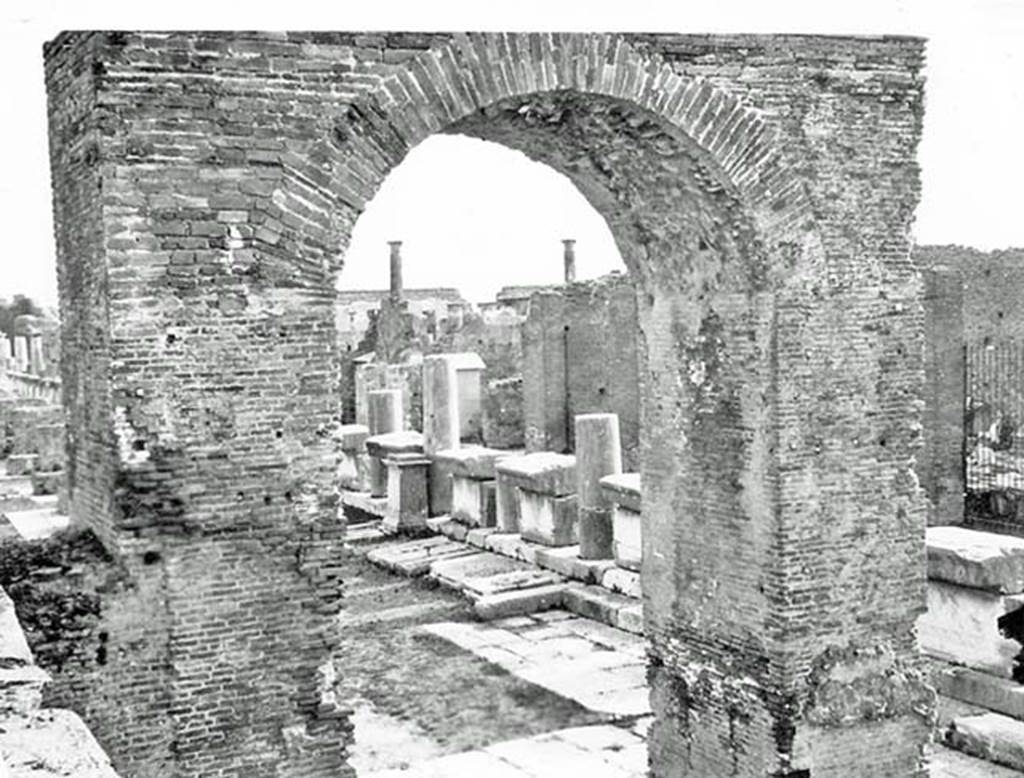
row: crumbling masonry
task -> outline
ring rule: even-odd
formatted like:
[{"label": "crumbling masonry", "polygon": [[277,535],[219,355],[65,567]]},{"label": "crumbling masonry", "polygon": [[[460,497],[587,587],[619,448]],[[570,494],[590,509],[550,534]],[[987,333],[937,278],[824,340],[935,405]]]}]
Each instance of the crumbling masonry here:
[{"label": "crumbling masonry", "polygon": [[917,666],[913,621],[923,607],[925,502],[915,474],[923,375],[921,288],[910,262],[908,232],[920,185],[915,154],[922,119],[922,41],[912,39],[612,34],[82,33],[61,34],[45,49],[63,339],[63,383],[68,416],[68,481],[74,514],[124,560],[135,588],[105,603],[109,660],[79,682],[80,711],[125,775],[344,775],[350,723],[331,681],[347,668],[332,652],[342,591],[334,561],[345,530],[337,515],[339,383],[332,291],[354,223],[385,176],[417,142],[434,132],[466,133],[514,147],[566,174],[608,222],[639,291],[645,614],[656,722],[649,742],[653,776],[920,776],[931,697]]}]

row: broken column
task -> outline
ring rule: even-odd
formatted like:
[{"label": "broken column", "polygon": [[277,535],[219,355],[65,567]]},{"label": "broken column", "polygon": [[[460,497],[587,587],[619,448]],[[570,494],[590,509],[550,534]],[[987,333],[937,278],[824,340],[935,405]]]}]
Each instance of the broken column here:
[{"label": "broken column", "polygon": [[575,250],[574,252],[575,239],[563,239],[563,261],[564,281],[566,284],[573,283],[576,279]]},{"label": "broken column", "polygon": [[575,418],[575,431],[577,494],[579,521],[580,558],[589,560],[608,559],[613,558],[612,537],[612,508],[605,498],[600,485],[601,478],[622,472],[618,415],[608,413],[578,414]]},{"label": "broken column", "polygon": [[22,335],[16,335],[14,338],[14,353],[15,371],[24,373],[28,372],[29,362],[29,356],[28,339]]},{"label": "broken column", "polygon": [[[423,444],[425,455],[431,456],[442,450],[459,448],[460,442],[459,400],[458,395],[457,361],[453,355],[432,355],[424,358],[422,371],[423,389]],[[451,512],[451,481],[450,474],[443,462],[433,461],[430,470],[430,505],[431,515],[441,515]]]},{"label": "broken column", "polygon": [[[402,396],[400,390],[376,390],[368,393],[368,428],[370,437],[402,430]],[[369,485],[371,497],[384,497],[387,493],[388,472],[381,457],[371,455],[369,461]]]}]

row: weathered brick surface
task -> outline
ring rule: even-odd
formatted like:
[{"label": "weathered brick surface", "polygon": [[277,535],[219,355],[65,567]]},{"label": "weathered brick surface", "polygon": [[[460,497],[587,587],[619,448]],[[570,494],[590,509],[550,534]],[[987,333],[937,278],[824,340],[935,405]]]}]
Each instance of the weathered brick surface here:
[{"label": "weathered brick surface", "polygon": [[579,414],[604,412],[615,413],[619,416],[624,462],[627,469],[635,469],[639,463],[639,419],[640,411],[636,292],[629,278],[615,275],[591,281],[574,283],[533,297],[527,318],[523,325],[524,342],[523,379],[526,437],[532,450],[573,451],[573,418]]},{"label": "weathered brick surface", "polygon": [[[146,573],[168,651],[124,698],[167,695],[163,718],[135,735],[161,742],[179,774],[342,774],[346,727],[327,700],[324,666],[338,602],[330,556],[337,541],[334,426],[339,422],[339,378],[332,293],[340,253],[363,206],[411,146],[433,131],[465,132],[519,148],[568,175],[609,222],[638,291],[645,532],[645,607],[658,719],[649,746],[658,776],[870,773],[881,776],[921,775],[921,744],[927,736],[927,690],[914,664],[913,620],[923,603],[925,507],[911,464],[918,449],[922,367],[920,283],[909,260],[908,227],[920,186],[914,156],[922,115],[921,42],[913,39],[579,34],[77,33],[59,36],[47,49],[54,187],[64,333],[63,373],[71,417],[72,493],[77,514],[128,557],[156,545],[163,561]],[[153,751],[129,744],[114,755],[129,766]]]}]

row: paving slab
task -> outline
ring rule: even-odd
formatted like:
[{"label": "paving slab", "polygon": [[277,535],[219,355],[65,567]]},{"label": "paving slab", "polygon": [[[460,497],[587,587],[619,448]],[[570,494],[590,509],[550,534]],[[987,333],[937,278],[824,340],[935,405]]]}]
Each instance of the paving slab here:
[{"label": "paving slab", "polygon": [[475,613],[482,619],[488,620],[524,614],[530,614],[563,606],[566,584],[550,584],[480,596],[473,603]]},{"label": "paving slab", "polygon": [[926,532],[928,574],[930,579],[1005,594],[1016,594],[1024,592],[1024,538],[950,526],[928,528]]},{"label": "paving slab", "polygon": [[932,744],[927,749],[929,772],[929,778],[1020,778],[1021,772],[980,759],[943,746],[939,744]]},{"label": "paving slab", "polygon": [[643,638],[553,610],[545,619],[542,614],[526,618],[504,619],[496,624],[444,623],[424,626],[424,630],[443,638],[496,664],[519,678],[575,701],[590,710],[616,718],[647,715],[651,712],[646,676],[646,647]]},{"label": "paving slab", "polygon": [[367,558],[370,562],[384,568],[406,576],[415,577],[427,574],[432,564],[438,560],[481,553],[479,551],[463,544],[454,542],[442,537],[429,538],[381,545],[368,553]]},{"label": "paving slab", "polygon": [[21,537],[27,540],[36,540],[46,538],[70,526],[70,517],[58,512],[55,507],[46,507],[28,510],[4,511],[2,515],[15,529]]},{"label": "paving slab", "polygon": [[987,713],[978,715],[961,717],[954,720],[946,734],[946,744],[969,755],[977,757],[1018,770],[1024,770],[1024,722],[996,713]]}]

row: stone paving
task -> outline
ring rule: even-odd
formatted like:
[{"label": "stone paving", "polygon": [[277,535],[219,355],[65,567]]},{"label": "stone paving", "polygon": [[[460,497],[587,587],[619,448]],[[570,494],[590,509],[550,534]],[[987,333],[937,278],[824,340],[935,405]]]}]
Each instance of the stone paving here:
[{"label": "stone paving", "polygon": [[448,640],[501,667],[516,676],[579,703],[590,710],[618,717],[634,717],[650,713],[646,675],[646,653],[643,639],[596,622],[574,616],[566,611],[552,610],[528,616],[516,617],[485,623],[450,622],[427,625],[422,630]]}]

